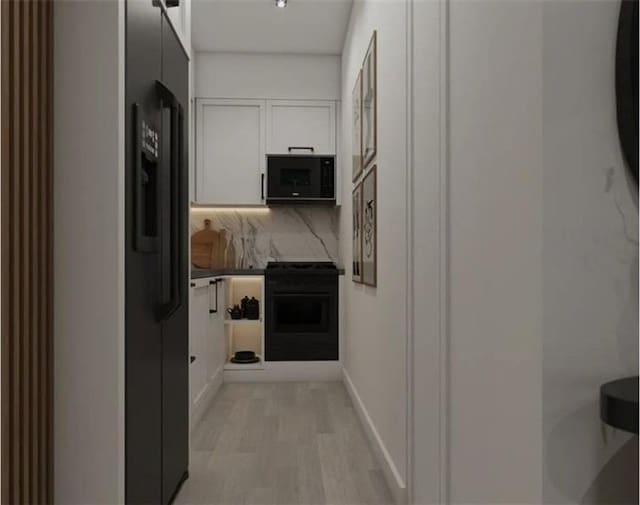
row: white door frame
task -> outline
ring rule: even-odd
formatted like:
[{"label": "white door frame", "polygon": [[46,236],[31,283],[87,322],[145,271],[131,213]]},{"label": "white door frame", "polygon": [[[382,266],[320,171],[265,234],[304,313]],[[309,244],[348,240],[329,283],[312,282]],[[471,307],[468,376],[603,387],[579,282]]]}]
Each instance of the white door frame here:
[{"label": "white door frame", "polygon": [[407,0],[407,146],[408,172],[406,193],[407,199],[407,324],[407,379],[408,391],[407,414],[407,495],[409,503],[420,505],[427,503],[449,503],[449,444],[448,435],[449,413],[449,215],[449,132],[448,71],[449,49],[448,27],[449,21],[449,0]]}]

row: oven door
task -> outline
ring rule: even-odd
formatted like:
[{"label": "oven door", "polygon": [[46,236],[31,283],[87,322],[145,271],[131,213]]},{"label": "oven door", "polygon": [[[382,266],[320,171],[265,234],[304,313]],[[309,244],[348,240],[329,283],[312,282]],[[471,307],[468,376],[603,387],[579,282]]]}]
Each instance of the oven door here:
[{"label": "oven door", "polygon": [[331,294],[312,294],[286,293],[274,294],[273,330],[278,334],[326,334],[330,329],[330,308],[332,300]]},{"label": "oven door", "polygon": [[[308,286],[303,289],[291,289],[291,287],[274,285],[267,282],[265,326],[265,360],[273,361],[338,360],[337,288],[330,284],[323,286]],[[305,286],[304,282],[299,286]]]}]

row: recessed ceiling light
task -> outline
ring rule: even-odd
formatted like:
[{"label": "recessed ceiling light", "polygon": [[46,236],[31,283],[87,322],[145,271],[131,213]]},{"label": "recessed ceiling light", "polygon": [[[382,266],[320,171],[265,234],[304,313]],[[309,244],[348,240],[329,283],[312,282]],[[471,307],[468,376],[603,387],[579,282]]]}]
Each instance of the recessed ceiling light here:
[{"label": "recessed ceiling light", "polygon": [[280,8],[283,8],[287,6],[287,0],[276,0],[276,6]]}]

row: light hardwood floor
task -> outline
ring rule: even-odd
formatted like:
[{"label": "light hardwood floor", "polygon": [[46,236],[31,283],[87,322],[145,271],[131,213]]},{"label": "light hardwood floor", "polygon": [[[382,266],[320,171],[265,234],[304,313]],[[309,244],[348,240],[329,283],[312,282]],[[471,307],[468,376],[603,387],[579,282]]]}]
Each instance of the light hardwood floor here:
[{"label": "light hardwood floor", "polygon": [[177,498],[176,504],[304,505],[308,504],[351,505],[363,504],[390,505],[393,500],[373,455],[349,397],[342,383],[302,383],[225,384],[193,433],[189,478]]}]

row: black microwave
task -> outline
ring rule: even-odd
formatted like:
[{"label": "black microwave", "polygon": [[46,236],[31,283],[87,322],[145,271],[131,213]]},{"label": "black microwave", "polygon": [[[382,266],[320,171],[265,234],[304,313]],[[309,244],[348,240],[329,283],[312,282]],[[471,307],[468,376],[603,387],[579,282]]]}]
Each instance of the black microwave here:
[{"label": "black microwave", "polygon": [[335,157],[318,155],[267,155],[267,176],[266,201],[267,205],[276,204],[301,204],[336,205],[335,181],[336,177],[335,170]]}]

